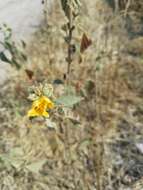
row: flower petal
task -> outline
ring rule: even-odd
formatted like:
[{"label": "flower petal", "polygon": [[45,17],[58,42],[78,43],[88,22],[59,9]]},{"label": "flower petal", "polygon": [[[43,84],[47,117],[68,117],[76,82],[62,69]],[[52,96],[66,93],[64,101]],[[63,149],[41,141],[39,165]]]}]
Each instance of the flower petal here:
[{"label": "flower petal", "polygon": [[50,99],[45,96],[43,96],[43,98],[46,104],[47,104],[47,108],[52,109],[54,108],[54,104]]},{"label": "flower petal", "polygon": [[49,117],[49,113],[45,111],[44,111],[42,115],[45,117]]},{"label": "flower petal", "polygon": [[27,117],[35,117],[40,115],[33,109],[31,109],[32,110],[29,110],[27,115],[29,116]]},{"label": "flower petal", "polygon": [[33,117],[40,116],[49,117],[49,113],[45,110],[49,109],[53,109],[54,108],[54,104],[50,99],[45,96],[41,96],[40,98],[34,101],[32,105],[32,109],[28,111],[28,117]]}]

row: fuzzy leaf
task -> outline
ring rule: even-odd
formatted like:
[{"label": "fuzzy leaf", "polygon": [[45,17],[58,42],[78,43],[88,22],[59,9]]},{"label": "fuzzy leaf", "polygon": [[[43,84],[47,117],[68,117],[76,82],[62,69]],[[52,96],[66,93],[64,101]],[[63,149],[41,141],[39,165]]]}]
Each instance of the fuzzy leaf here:
[{"label": "fuzzy leaf", "polygon": [[20,169],[21,167],[24,162],[21,158],[23,154],[21,149],[19,148],[15,148],[8,154],[2,154],[0,157],[1,160],[3,161],[5,166],[12,166],[17,169]]},{"label": "fuzzy leaf", "polygon": [[41,170],[43,165],[45,164],[46,160],[45,159],[43,160],[38,161],[26,166],[26,168],[30,171],[34,173],[37,173],[38,174],[40,170]]},{"label": "fuzzy leaf", "polygon": [[52,97],[53,95],[53,89],[52,85],[48,84],[43,87],[43,91],[44,95],[48,97]]},{"label": "fuzzy leaf", "polygon": [[63,89],[65,89],[65,94],[69,94],[74,95],[76,94],[76,90],[75,87],[71,86],[67,86]]},{"label": "fuzzy leaf", "polygon": [[0,52],[0,60],[2,60],[4,62],[10,63],[12,62],[8,59],[4,53],[5,52]]},{"label": "fuzzy leaf", "polygon": [[82,4],[80,0],[74,0],[72,1],[75,7],[81,7]]},{"label": "fuzzy leaf", "polygon": [[66,16],[69,18],[69,7],[68,0],[61,0],[61,2],[62,8]]},{"label": "fuzzy leaf", "polygon": [[55,101],[56,103],[56,104],[60,105],[64,105],[66,107],[71,107],[76,104],[80,102],[82,99],[82,97],[71,95],[66,95],[68,96],[63,96],[59,98]]},{"label": "fuzzy leaf", "polygon": [[10,157],[15,157],[22,156],[24,154],[22,149],[20,147],[17,147],[13,148],[10,152]]}]

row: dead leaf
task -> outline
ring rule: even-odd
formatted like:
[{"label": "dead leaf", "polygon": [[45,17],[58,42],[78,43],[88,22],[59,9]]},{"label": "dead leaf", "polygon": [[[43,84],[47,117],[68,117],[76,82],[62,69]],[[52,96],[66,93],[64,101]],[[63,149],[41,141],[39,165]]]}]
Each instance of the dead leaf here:
[{"label": "dead leaf", "polygon": [[26,69],[25,70],[25,71],[27,75],[30,80],[33,78],[34,72],[32,70]]},{"label": "dead leaf", "polygon": [[80,53],[83,53],[92,43],[91,38],[90,40],[84,32],[81,40],[80,51]]}]

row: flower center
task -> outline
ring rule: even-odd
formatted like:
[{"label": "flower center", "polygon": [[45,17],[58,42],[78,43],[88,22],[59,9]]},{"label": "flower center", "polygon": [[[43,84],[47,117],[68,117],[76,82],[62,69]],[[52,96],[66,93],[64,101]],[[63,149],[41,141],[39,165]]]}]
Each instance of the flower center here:
[{"label": "flower center", "polygon": [[38,106],[34,106],[36,107],[34,108],[37,113],[42,114],[45,110],[46,112],[46,105],[45,101],[42,101]]}]

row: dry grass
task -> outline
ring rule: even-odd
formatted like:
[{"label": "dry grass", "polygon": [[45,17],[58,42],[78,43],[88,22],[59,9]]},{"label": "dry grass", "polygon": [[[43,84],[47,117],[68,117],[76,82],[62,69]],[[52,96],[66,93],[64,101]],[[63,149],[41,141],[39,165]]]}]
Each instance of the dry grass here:
[{"label": "dry grass", "polygon": [[[100,3],[96,4],[91,0],[87,9],[89,12],[87,17],[83,19],[84,30],[88,29],[88,33],[92,36],[93,42],[92,46],[85,53],[83,63],[79,64],[76,58],[72,66],[71,85],[75,87],[77,94],[83,94],[84,100],[79,106],[75,107],[73,111],[75,115],[79,114],[81,123],[80,127],[75,127],[71,122],[61,119],[57,119],[58,131],[44,130],[42,121],[37,121],[32,123],[24,116],[29,105],[27,99],[28,91],[28,87],[38,82],[53,82],[56,78],[64,81],[63,77],[66,71],[65,53],[66,49],[62,34],[60,27],[63,22],[63,16],[56,6],[56,13],[52,14],[51,25],[47,28],[43,27],[35,35],[28,50],[29,54],[29,65],[25,66],[34,72],[34,77],[32,81],[29,80],[23,69],[19,72],[14,71],[15,73],[12,79],[4,85],[0,94],[1,98],[1,113],[0,117],[1,125],[1,134],[0,139],[1,153],[8,152],[14,148],[19,147],[22,152],[18,159],[24,162],[24,165],[41,160],[46,159],[44,166],[39,174],[34,174],[23,168],[19,169],[12,167],[1,165],[0,180],[1,185],[6,183],[18,190],[45,190],[64,190],[68,189],[87,190],[110,190],[114,189],[121,190],[129,189],[134,190],[137,183],[142,183],[143,169],[142,154],[137,147],[136,144],[142,141],[143,130],[142,126],[143,116],[142,118],[143,107],[142,98],[143,66],[140,58],[132,57],[124,51],[127,47],[126,44],[131,43],[127,38],[126,33],[123,29],[119,29],[122,23],[120,18],[115,21],[114,19],[106,24],[105,16],[111,9],[106,5]],[[104,13],[102,17],[98,20],[98,15],[93,9],[98,6],[98,11]],[[81,31],[78,31],[76,40],[80,40]],[[96,36],[94,32],[100,26]],[[106,29],[108,29],[108,35],[105,36]],[[108,19],[114,16],[109,14]],[[126,39],[125,44],[121,42]],[[96,67],[100,67],[99,72]]]}]

